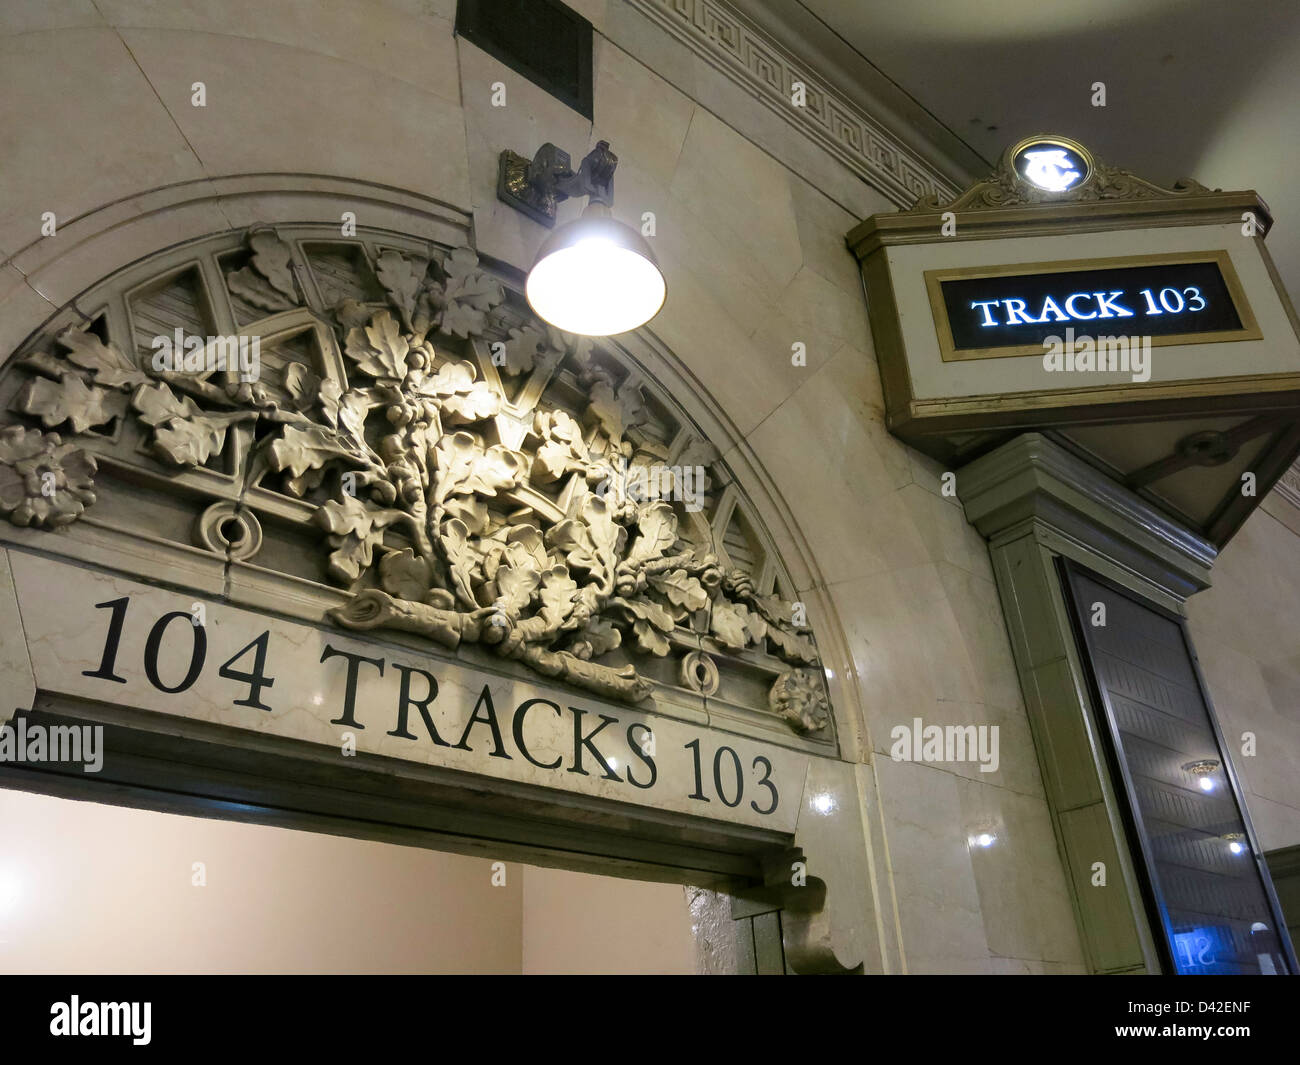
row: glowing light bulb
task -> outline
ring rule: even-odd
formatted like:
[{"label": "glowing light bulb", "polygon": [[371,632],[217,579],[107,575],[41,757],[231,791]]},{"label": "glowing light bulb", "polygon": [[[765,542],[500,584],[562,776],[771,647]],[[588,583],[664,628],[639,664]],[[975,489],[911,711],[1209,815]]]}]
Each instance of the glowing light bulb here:
[{"label": "glowing light bulb", "polygon": [[1082,175],[1080,171],[1073,167],[1066,151],[1058,148],[1026,151],[1023,156],[1026,161],[1025,178],[1046,191],[1064,191],[1077,182]]},{"label": "glowing light bulb", "polygon": [[1028,138],[1008,150],[1012,167],[1018,176],[1027,184],[1046,193],[1057,194],[1069,192],[1086,183],[1094,170],[1090,154],[1084,146],[1068,137],[1046,134]]},{"label": "glowing light bulb", "polygon": [[560,228],[543,244],[525,285],[527,300],[539,317],[567,333],[596,336],[613,335],[635,329],[656,316],[666,299],[666,283],[647,241],[636,230],[601,213],[602,209],[589,207],[582,217]]}]

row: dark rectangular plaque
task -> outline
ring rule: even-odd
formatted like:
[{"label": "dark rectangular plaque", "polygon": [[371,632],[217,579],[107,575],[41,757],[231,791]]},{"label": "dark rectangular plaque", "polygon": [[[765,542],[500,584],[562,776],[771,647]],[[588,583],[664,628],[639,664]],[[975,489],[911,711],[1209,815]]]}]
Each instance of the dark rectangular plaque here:
[{"label": "dark rectangular plaque", "polygon": [[1153,344],[1194,343],[1256,339],[1260,334],[1226,252],[1210,252],[1185,255],[1022,265],[989,269],[971,268],[927,272],[926,277],[944,361],[1042,353],[1048,337],[1065,338],[1067,328],[1077,337],[1150,337]]},{"label": "dark rectangular plaque", "polygon": [[590,120],[593,116],[593,27],[587,20],[556,0],[460,0],[457,8],[456,32]]}]

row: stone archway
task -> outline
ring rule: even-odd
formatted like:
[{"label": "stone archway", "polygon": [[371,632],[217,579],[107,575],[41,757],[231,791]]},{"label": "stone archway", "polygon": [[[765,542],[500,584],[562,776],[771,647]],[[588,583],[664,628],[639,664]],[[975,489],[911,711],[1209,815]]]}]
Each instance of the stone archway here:
[{"label": "stone archway", "polygon": [[[840,746],[807,616],[756,508],[699,421],[725,431],[725,420],[698,394],[687,407],[661,381],[665,356],[647,336],[593,345],[542,328],[519,297],[511,269],[480,262],[466,243],[466,221],[436,204],[383,203],[380,221],[340,233],[339,209],[382,193],[271,192],[259,178],[230,180],[224,196],[164,194],[156,206],[68,242],[96,252],[47,263],[66,285],[127,232],[142,241],[167,217],[200,231],[214,208],[231,217],[269,205],[284,221],[195,233],[165,250],[141,255],[80,291],[17,349],[3,376],[6,540],[277,616],[374,632],[420,650],[421,659],[465,666],[521,685],[539,681],[633,706],[651,704],[658,720],[697,723],[785,751],[797,790],[836,762]],[[676,818],[627,850],[601,844],[575,855],[571,832],[582,821],[611,836],[656,814],[597,809],[611,794],[588,789],[596,805],[553,813],[568,824],[555,849],[563,862],[649,860],[681,868],[684,848],[720,876],[760,879],[781,895],[788,865],[804,863],[796,811],[774,831],[762,823],[766,800],[726,826]],[[792,894],[791,938],[810,968],[835,964],[823,883],[814,862],[813,891]],[[526,828],[495,829],[530,801],[530,779],[516,776],[467,836],[498,834],[526,847]],[[414,665],[394,665],[402,674],[398,738],[433,699],[412,691]],[[716,757],[712,785],[722,806],[741,807],[742,769],[736,740],[734,784]],[[49,692],[44,712],[84,715],[72,692]],[[359,667],[349,658],[347,707],[330,724],[365,728],[350,710]],[[165,751],[155,733],[126,745],[137,759],[159,758]],[[761,766],[775,760],[752,746],[755,796],[764,796]],[[702,799],[709,768],[696,747],[695,791]],[[190,738],[215,743],[211,717]],[[622,784],[641,788],[626,757]],[[270,774],[280,749],[258,752]],[[606,779],[615,771],[588,745]],[[446,844],[456,817],[436,826]],[[114,726],[151,732],[142,719]],[[844,824],[862,832],[856,808]]]}]

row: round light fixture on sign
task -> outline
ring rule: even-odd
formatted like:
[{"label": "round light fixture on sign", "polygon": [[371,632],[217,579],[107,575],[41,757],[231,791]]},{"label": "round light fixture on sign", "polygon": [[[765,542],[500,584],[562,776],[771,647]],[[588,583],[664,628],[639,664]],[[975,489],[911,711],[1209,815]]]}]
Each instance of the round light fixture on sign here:
[{"label": "round light fixture on sign", "polygon": [[1011,165],[1018,177],[1032,187],[1042,192],[1061,194],[1070,192],[1086,182],[1092,174],[1093,166],[1091,155],[1081,144],[1068,138],[1051,135],[1038,135],[1019,142],[1010,152]]},{"label": "round light fixture on sign", "polygon": [[631,227],[612,218],[608,206],[593,202],[585,208],[582,217],[561,227],[542,244],[526,283],[527,301],[540,318],[566,332],[594,336],[612,335],[638,328],[656,315],[666,299],[666,282],[647,241]]}]

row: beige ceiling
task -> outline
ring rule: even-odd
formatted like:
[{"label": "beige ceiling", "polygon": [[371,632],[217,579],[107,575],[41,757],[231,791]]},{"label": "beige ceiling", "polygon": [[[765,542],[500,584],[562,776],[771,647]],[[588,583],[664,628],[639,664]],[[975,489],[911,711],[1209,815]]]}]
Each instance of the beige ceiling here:
[{"label": "beige ceiling", "polygon": [[[1300,0],[798,0],[810,12],[992,164],[1007,144],[1025,135],[1052,130],[1086,143],[1101,159],[1165,184],[1191,176],[1212,188],[1256,188],[1272,209],[1276,226],[1266,242],[1294,299],[1300,288]],[[1092,84],[1105,82],[1107,107],[1091,106]]]}]

